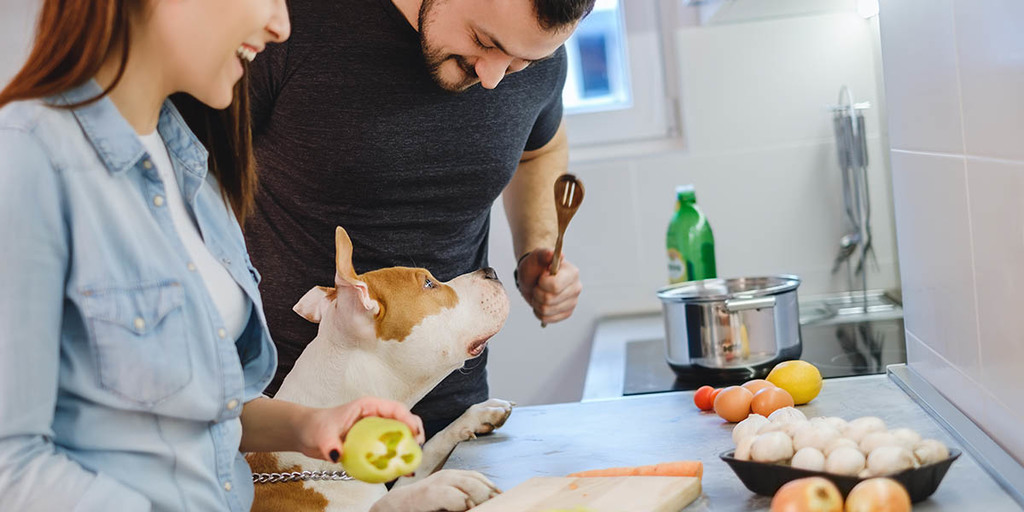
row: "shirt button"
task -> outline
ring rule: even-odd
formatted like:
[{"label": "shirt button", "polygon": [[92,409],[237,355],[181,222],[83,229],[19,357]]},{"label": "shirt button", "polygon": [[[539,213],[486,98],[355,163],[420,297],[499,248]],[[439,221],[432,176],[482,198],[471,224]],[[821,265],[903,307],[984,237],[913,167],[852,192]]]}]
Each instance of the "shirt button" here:
[{"label": "shirt button", "polygon": [[164,197],[159,195],[153,197],[153,204],[157,207],[161,207],[164,203]]},{"label": "shirt button", "polygon": [[144,329],[146,324],[145,323],[144,319],[140,317],[136,317],[133,322],[134,327],[138,330],[140,330]]},{"label": "shirt button", "polygon": [[223,488],[224,486],[225,491],[231,491],[232,487],[231,483],[229,482],[225,482]]},{"label": "shirt button", "polygon": [[225,329],[223,328],[219,328],[217,332],[218,336],[223,339],[224,337],[225,339],[227,334]]},{"label": "shirt button", "polygon": [[238,405],[238,400],[234,399],[231,399],[226,405],[227,409],[230,410],[234,410]]},{"label": "shirt button", "polygon": [[193,262],[189,262],[187,265],[188,270],[194,272],[198,269],[197,268],[196,266]]},{"label": "shirt button", "polygon": [[151,169],[153,166],[152,162],[148,159],[143,161],[143,167],[146,169]]}]

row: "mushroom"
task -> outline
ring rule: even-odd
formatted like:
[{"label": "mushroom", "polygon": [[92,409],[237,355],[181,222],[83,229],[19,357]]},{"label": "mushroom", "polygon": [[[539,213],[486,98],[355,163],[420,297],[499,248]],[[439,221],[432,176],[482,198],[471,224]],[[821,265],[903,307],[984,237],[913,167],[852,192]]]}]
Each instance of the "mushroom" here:
[{"label": "mushroom", "polygon": [[865,467],[865,457],[858,449],[853,447],[844,446],[834,449],[827,457],[825,467],[826,472],[842,475],[855,476],[859,474]]},{"label": "mushroom", "polygon": [[807,427],[798,429],[793,438],[794,449],[798,451],[806,447],[811,447],[823,452],[826,446],[836,439],[840,438],[840,432],[825,423],[815,424],[809,422]]},{"label": "mushroom", "polygon": [[737,447],[734,453],[734,458],[745,461],[750,460],[751,451],[751,447],[756,437],[757,436],[748,436],[741,439],[739,443],[737,443]]},{"label": "mushroom", "polygon": [[793,457],[790,465],[795,468],[804,469],[812,471],[823,471],[825,464],[825,455],[818,449],[811,447],[806,447],[797,451]]},{"label": "mushroom", "polygon": [[751,446],[750,453],[751,459],[758,462],[773,463],[785,461],[791,458],[794,455],[792,442],[789,436],[782,432],[772,432],[765,434],[759,434],[755,437]]},{"label": "mushroom", "polygon": [[831,454],[831,452],[838,448],[843,447],[849,447],[854,449],[859,450],[857,443],[850,439],[846,438],[840,437],[829,442],[822,451],[827,456]]},{"label": "mushroom", "polygon": [[879,447],[884,446],[903,446],[903,443],[893,434],[889,432],[878,431],[866,434],[861,440],[858,446],[862,453],[869,454]]},{"label": "mushroom", "polygon": [[793,407],[783,407],[771,413],[767,418],[772,422],[786,423],[790,422],[805,421],[808,419],[804,413]]},{"label": "mushroom", "polygon": [[846,428],[848,422],[842,418],[836,417],[824,417],[823,420],[831,426],[841,432]]},{"label": "mushroom", "polygon": [[751,414],[745,419],[737,424],[732,431],[732,438],[737,447],[741,440],[746,437],[751,437],[757,434],[760,429],[769,423],[768,419],[761,415],[757,414]]},{"label": "mushroom", "polygon": [[889,431],[902,443],[902,445],[907,448],[913,450],[922,439],[920,435],[914,430],[907,428],[900,428]]},{"label": "mushroom", "polygon": [[846,428],[843,432],[843,437],[849,438],[858,443],[868,434],[872,432],[885,431],[886,427],[884,421],[876,417],[868,416],[855,419],[849,422]]},{"label": "mushroom", "polygon": [[940,441],[933,439],[925,439],[916,444],[914,448],[913,453],[918,463],[922,465],[935,463],[947,459],[949,456],[948,448]]},{"label": "mushroom", "polygon": [[917,462],[913,453],[901,446],[895,445],[878,447],[870,453],[867,459],[867,467],[873,476],[885,476],[894,474],[904,470],[914,468]]}]

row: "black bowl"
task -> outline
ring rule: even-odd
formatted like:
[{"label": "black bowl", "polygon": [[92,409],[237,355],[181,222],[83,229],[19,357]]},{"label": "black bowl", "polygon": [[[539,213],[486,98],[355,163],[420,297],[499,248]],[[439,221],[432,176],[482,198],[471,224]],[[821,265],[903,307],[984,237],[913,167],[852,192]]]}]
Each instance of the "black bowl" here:
[{"label": "black bowl", "polygon": [[[720,458],[728,464],[748,489],[758,495],[773,496],[780,487],[789,481],[801,478],[816,476],[824,477],[833,482],[845,498],[854,486],[866,479],[862,478],[801,469],[785,465],[739,460],[734,458],[734,449],[721,453]],[[950,455],[946,460],[886,476],[901,483],[909,493],[912,502],[917,502],[925,499],[935,492],[950,466],[961,454],[961,450],[949,448]]]}]

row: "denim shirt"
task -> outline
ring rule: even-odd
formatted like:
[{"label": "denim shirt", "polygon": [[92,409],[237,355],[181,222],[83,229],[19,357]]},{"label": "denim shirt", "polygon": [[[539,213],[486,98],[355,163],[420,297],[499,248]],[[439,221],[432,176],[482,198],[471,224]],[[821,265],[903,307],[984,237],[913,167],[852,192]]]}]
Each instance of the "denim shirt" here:
[{"label": "denim shirt", "polygon": [[[249,261],[241,231],[207,167],[207,153],[168,100],[162,107],[157,127],[168,148],[180,190],[212,255],[220,261],[252,302],[255,332],[241,348],[227,337],[218,312],[175,229],[165,203],[165,186],[134,131],[108,97],[72,111],[47,105],[76,103],[101,92],[93,81],[51,99],[11,103],[0,110],[0,508],[7,510],[142,510],[249,511],[253,496],[250,469],[239,452],[242,404],[259,396],[275,371],[276,353],[269,335],[257,286],[259,277]],[[248,354],[243,367],[238,352]]]}]

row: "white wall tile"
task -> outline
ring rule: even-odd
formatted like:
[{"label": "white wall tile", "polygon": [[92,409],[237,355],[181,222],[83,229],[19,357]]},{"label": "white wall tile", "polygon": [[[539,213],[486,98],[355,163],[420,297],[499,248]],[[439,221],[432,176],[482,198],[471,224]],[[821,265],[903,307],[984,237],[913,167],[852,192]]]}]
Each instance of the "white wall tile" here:
[{"label": "white wall tile", "polygon": [[[659,287],[666,282],[664,234],[674,206],[674,187],[679,184],[695,183],[698,203],[708,216],[714,232],[719,276],[734,277],[793,272],[803,277],[800,294],[815,294],[848,289],[844,272],[834,276],[830,272],[841,238],[848,230],[842,211],[841,180],[832,143],[793,148],[776,148],[739,154],[680,158],[674,155],[647,159],[637,163],[638,197],[649,199],[638,203],[641,237],[645,242],[642,248],[640,282]],[[872,196],[874,211],[873,229],[876,253],[880,266],[895,266],[890,206],[885,184],[888,180],[885,168],[872,167]],[[881,272],[869,272],[871,286],[891,287],[897,284],[892,272],[887,280],[879,279]],[[872,154],[881,150],[876,139],[870,143]]]},{"label": "white wall tile", "polygon": [[926,379],[942,394],[978,425],[984,427],[988,420],[986,402],[983,398],[985,393],[981,384],[971,379],[956,366],[928,347],[925,342],[908,330],[906,338],[908,365]]},{"label": "white wall tile", "polygon": [[1024,163],[1012,164],[967,158],[967,164],[971,220],[977,281],[978,313],[980,328],[982,374],[974,377],[1006,404],[1019,404],[1024,393],[1024,375],[1020,364],[1024,359],[1024,332],[1021,328],[1021,292],[1024,288],[1024,204],[1020,199],[1024,194]]},{"label": "white wall tile", "polygon": [[880,2],[881,11],[879,18],[884,55],[883,60],[890,139],[893,148],[946,153],[963,153],[963,145],[952,0],[902,0]]},{"label": "white wall tile", "polygon": [[958,47],[966,148],[969,155],[1020,160],[1024,160],[1024,87],[1024,32],[1021,28],[1021,22],[1024,18],[1024,3],[1014,0],[955,0],[955,18]]},{"label": "white wall tile", "polygon": [[893,150],[891,161],[894,184],[896,226],[899,238],[899,257],[903,289],[906,328],[936,352],[969,375],[979,375],[977,324],[970,228],[967,217],[967,193],[963,158],[907,153]]},{"label": "white wall tile", "polygon": [[1020,463],[1024,466],[1024,438],[1021,434],[1021,426],[1024,422],[1024,414],[1019,405],[1020,401],[1019,394],[1011,405],[999,401],[989,393],[984,393],[982,401],[986,407],[984,429],[1005,449]]},{"label": "white wall tile", "polygon": [[[819,141],[833,139],[831,115],[826,107],[837,103],[840,87],[845,84],[852,88],[856,101],[870,101],[877,106],[875,64],[872,55],[876,35],[870,22],[851,13],[843,13],[684,29],[677,32],[682,87],[683,129],[688,146],[693,153],[733,151],[812,140]],[[876,109],[868,111],[866,122],[869,134],[878,134],[878,115]]]}]

